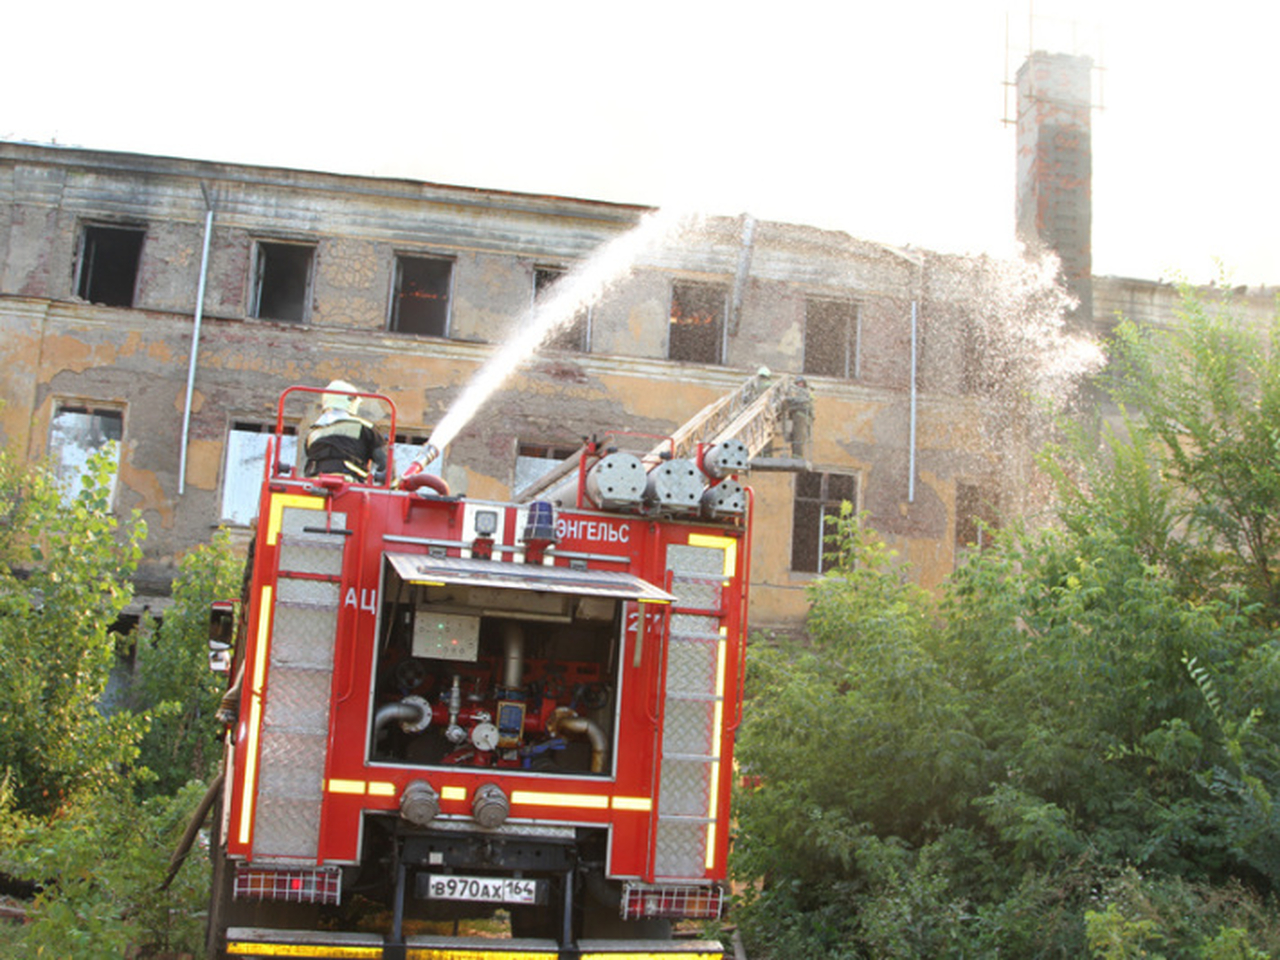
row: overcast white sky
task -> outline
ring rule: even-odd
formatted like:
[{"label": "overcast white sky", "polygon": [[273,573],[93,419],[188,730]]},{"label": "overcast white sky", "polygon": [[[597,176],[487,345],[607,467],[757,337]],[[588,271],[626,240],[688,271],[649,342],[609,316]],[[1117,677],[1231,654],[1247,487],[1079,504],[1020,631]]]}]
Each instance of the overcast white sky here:
[{"label": "overcast white sky", "polygon": [[857,237],[948,252],[1012,252],[1015,149],[1004,93],[1031,41],[1040,49],[1091,54],[1103,69],[1095,73],[1093,250],[1095,274],[1210,281],[1220,260],[1234,283],[1280,285],[1280,186],[1276,185],[1279,5],[1232,0],[1193,4],[1180,0],[1035,0],[989,0],[722,2],[718,0],[450,2],[374,0],[330,5],[233,0],[209,4],[16,0],[8,11],[0,73],[0,139],[366,174],[643,204],[681,203],[711,214],[741,214],[843,230]]}]

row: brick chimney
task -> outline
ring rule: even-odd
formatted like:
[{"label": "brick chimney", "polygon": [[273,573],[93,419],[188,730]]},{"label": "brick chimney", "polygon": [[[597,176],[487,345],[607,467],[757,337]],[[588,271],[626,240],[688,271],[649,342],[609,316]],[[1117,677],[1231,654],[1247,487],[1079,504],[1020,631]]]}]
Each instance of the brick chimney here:
[{"label": "brick chimney", "polygon": [[1066,286],[1081,302],[1073,316],[1087,325],[1092,323],[1091,194],[1091,58],[1035,51],[1027,59],[1017,73],[1017,235],[1032,255],[1046,248],[1058,253]]}]

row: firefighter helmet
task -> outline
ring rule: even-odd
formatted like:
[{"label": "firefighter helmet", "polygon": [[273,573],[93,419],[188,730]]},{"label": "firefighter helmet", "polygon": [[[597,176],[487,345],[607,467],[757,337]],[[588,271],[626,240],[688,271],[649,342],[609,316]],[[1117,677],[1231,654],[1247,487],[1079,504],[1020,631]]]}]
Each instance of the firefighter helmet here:
[{"label": "firefighter helmet", "polygon": [[336,409],[343,410],[350,414],[355,415],[360,405],[360,398],[349,394],[357,392],[358,388],[345,380],[333,380],[326,386],[326,391],[336,391],[323,393],[321,406],[325,409]]}]

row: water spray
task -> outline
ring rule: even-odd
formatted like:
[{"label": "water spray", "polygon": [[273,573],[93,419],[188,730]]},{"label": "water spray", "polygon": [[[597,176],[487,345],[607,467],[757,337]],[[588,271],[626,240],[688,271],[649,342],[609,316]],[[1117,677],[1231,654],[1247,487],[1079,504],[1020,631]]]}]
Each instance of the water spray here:
[{"label": "water spray", "polygon": [[695,218],[686,212],[658,210],[643,217],[635,227],[604,245],[560,279],[546,298],[534,304],[517,322],[515,332],[481,367],[447,411],[432,433],[427,444],[402,475],[406,477],[423,470],[440,455],[475,415],[481,406],[516,369],[531,358],[542,344],[581,310],[597,303],[611,286],[626,276],[646,252],[689,228]]}]

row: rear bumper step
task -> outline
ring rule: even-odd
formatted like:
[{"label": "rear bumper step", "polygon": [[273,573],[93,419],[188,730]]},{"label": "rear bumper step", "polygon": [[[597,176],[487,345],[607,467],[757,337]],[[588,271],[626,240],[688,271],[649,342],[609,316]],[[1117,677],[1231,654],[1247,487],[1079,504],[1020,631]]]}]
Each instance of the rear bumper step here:
[{"label": "rear bumper step", "polygon": [[238,927],[226,930],[228,957],[274,960],[278,958],[337,958],[341,960],[624,960],[649,960],[724,960],[725,949],[714,941],[636,940],[582,940],[573,948],[562,948],[550,939],[496,939],[468,937],[410,936],[403,946],[388,944],[383,936],[372,934],[267,929]]}]

